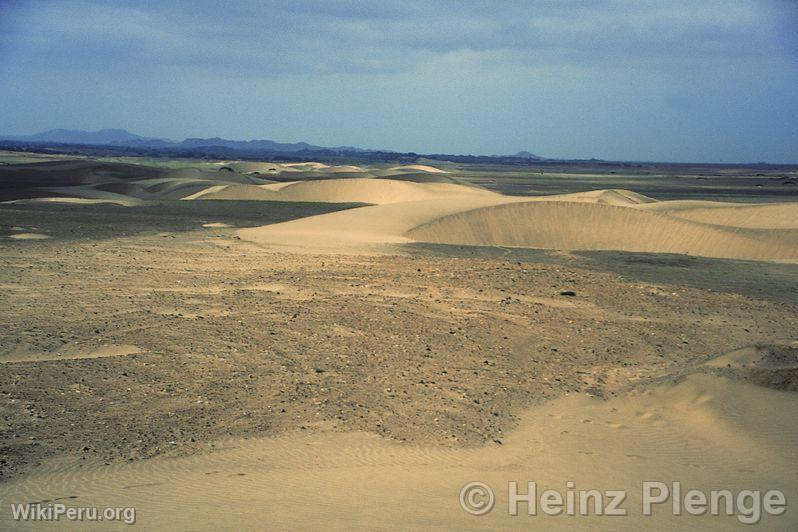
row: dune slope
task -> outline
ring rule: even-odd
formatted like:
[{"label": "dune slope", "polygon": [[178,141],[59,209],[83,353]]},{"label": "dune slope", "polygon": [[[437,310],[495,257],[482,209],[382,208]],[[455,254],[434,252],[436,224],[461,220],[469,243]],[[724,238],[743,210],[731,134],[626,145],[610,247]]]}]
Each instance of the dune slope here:
[{"label": "dune slope", "polygon": [[682,200],[684,201],[658,202],[644,208],[677,217],[710,224],[749,228],[788,229],[798,229],[798,203],[748,204],[735,205],[721,202],[696,201]]},{"label": "dune slope", "polygon": [[721,228],[636,209],[596,203],[584,204],[561,201],[516,203],[487,207],[443,217],[415,228],[407,233],[410,238],[420,241],[451,244],[585,250],[616,250],[642,252],[675,253],[713,257],[745,259],[798,259],[798,251],[789,238],[768,230]]}]

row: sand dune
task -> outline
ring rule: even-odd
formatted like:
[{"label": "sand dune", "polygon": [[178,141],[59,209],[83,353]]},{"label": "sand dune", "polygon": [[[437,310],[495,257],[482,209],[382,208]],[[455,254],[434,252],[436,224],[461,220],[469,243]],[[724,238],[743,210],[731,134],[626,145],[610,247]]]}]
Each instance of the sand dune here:
[{"label": "sand dune", "polygon": [[348,179],[344,180],[330,180],[314,182],[299,182],[280,189],[280,197],[290,201],[356,202],[379,204],[395,203],[427,199],[444,196],[469,196],[473,195],[490,196],[496,195],[483,189],[443,183],[419,184],[400,180]]},{"label": "sand dune", "polygon": [[213,186],[227,185],[234,186],[256,186],[274,183],[270,180],[227,172],[222,173],[212,172],[193,172],[191,168],[168,173],[164,177],[122,182],[114,182],[92,185],[92,189],[127,195],[144,200],[180,199]]},{"label": "sand dune", "polygon": [[21,233],[16,233],[9,236],[9,238],[17,240],[42,240],[50,238],[48,235],[42,233],[24,232],[19,232]]},{"label": "sand dune", "polygon": [[[196,179],[187,178],[183,179],[169,179],[149,180],[142,182],[144,189],[139,196],[142,199],[173,199],[177,200],[202,191],[210,187],[219,185],[220,180]],[[227,182],[228,184],[238,186],[238,184],[233,182]]]},{"label": "sand dune", "polygon": [[226,168],[238,173],[247,174],[273,174],[303,172],[315,172],[321,174],[348,173],[361,173],[365,170],[358,166],[348,165],[332,166],[317,162],[295,163],[275,163],[240,161],[231,161],[222,164],[220,168]]},{"label": "sand dune", "polygon": [[388,179],[415,182],[418,183],[448,183],[459,184],[467,186],[474,186],[469,183],[461,179],[459,179],[447,173],[439,173],[420,171],[374,170],[370,170],[369,174],[378,179]]},{"label": "sand dune", "polygon": [[294,182],[279,186],[229,185],[208,187],[208,189],[183,198],[187,200],[204,199],[235,199],[342,203],[346,202],[380,204],[384,204],[414,201],[446,196],[479,196],[490,197],[498,195],[482,189],[445,183],[434,183],[422,184],[405,181],[385,179],[362,179],[352,178]]},{"label": "sand dune", "polygon": [[62,160],[28,164],[8,165],[0,165],[0,199],[9,200],[43,197],[42,191],[56,187],[63,188],[161,176],[164,169],[138,165],[102,162],[89,160]]},{"label": "sand dune", "polygon": [[599,190],[552,196],[536,197],[535,200],[546,200],[604,204],[620,206],[634,206],[658,203],[655,199],[628,190],[618,189],[611,189],[609,190]]},{"label": "sand dune", "polygon": [[636,209],[596,203],[586,205],[565,201],[540,201],[509,204],[478,209],[441,218],[413,229],[407,235],[416,240],[428,242],[469,245],[525,247],[578,250],[613,250],[664,253],[677,253],[710,257],[762,260],[773,259],[798,259],[798,250],[793,239],[767,230],[721,228]]},{"label": "sand dune", "polygon": [[268,177],[218,170],[208,170],[193,168],[183,168],[167,172],[162,178],[148,179],[147,182],[152,183],[159,181],[187,180],[200,181],[210,181],[251,184],[264,184],[272,182]]},{"label": "sand dune", "polygon": [[685,201],[660,202],[647,206],[648,209],[685,219],[712,224],[736,227],[753,228],[784,229],[798,229],[798,203],[756,204],[745,204],[737,205],[720,202],[700,201]]},{"label": "sand dune", "polygon": [[[756,260],[798,260],[798,203],[740,204],[693,200],[661,201],[623,189],[597,190],[550,196],[506,196],[461,182],[443,170],[428,165],[416,164],[367,168],[350,165],[331,166],[320,163],[285,163],[234,161],[219,163],[218,171],[196,168],[138,170],[132,165],[69,161],[21,166],[13,171],[27,178],[50,176],[34,182],[50,185],[41,188],[35,201],[107,202],[131,206],[154,200],[235,200],[374,204],[381,208],[358,209],[241,232],[243,237],[264,244],[333,248],[416,241],[444,244],[521,247],[573,250],[607,250],[683,254],[711,257]],[[63,173],[62,177],[52,177],[53,169]],[[55,200],[54,195],[74,198]]]},{"label": "sand dune", "polygon": [[330,172],[310,170],[308,171],[299,171],[283,172],[273,176],[269,176],[272,180],[281,182],[290,181],[317,181],[335,179],[372,178],[378,177],[378,173],[373,171],[342,171]]},{"label": "sand dune", "polygon": [[374,244],[405,243],[413,241],[407,235],[413,228],[447,214],[463,210],[508,201],[505,197],[497,195],[470,195],[472,196],[446,197],[409,202],[392,203],[365,207],[310,217],[283,223],[240,230],[237,234],[242,238],[261,244],[283,246],[314,251],[337,250],[344,252],[370,250]]},{"label": "sand dune", "polygon": [[259,173],[264,174],[275,173],[288,170],[282,164],[274,163],[250,162],[232,161],[221,164],[221,169],[229,169],[235,172],[247,174],[252,173]]},{"label": "sand dune", "polygon": [[5,181],[21,186],[29,187],[64,186],[105,182],[117,180],[123,180],[148,177],[156,177],[163,174],[163,170],[159,168],[129,164],[102,162],[90,160],[65,160],[28,164],[4,166],[2,172]]},{"label": "sand dune", "polygon": [[[62,195],[62,200],[70,197],[83,200],[98,200],[95,202],[112,203],[125,206],[142,204],[142,199],[131,195],[113,192],[113,191],[102,190],[89,185],[90,186],[70,187],[61,187],[45,189],[45,194],[46,192]],[[27,200],[34,201],[38,199]]]},{"label": "sand dune", "polygon": [[307,171],[310,170],[318,170],[330,167],[330,165],[318,162],[299,162],[297,163],[283,163],[282,166],[288,168],[295,168]]},{"label": "sand dune", "polygon": [[271,201],[275,199],[276,195],[274,192],[257,185],[212,185],[185,196],[179,199],[190,201],[191,200],[236,200],[259,201]]},{"label": "sand dune", "polygon": [[405,165],[392,167],[388,170],[399,172],[411,173],[421,171],[419,172],[440,173],[448,173],[444,170],[427,165],[414,164],[412,165]]},{"label": "sand dune", "polygon": [[[798,261],[796,204],[744,204],[657,200],[625,189],[599,190],[541,197],[507,196],[455,182],[460,177],[419,164],[386,168],[329,167],[315,163],[242,163],[231,170],[167,170],[151,175],[79,175],[47,181],[19,203],[46,203],[149,205],[148,209],[9,207],[3,221],[4,325],[0,347],[4,448],[0,499],[6,502],[137,508],[138,524],[146,529],[275,528],[298,529],[530,529],[575,530],[746,529],[737,516],[673,516],[667,503],[649,517],[641,515],[641,485],[644,480],[680,481],[686,490],[782,490],[791,503],[798,492],[798,394],[798,348],[795,306],[789,298],[796,278],[795,265],[601,255],[509,253],[504,247],[673,253],[737,259]],[[508,481],[537,482],[540,490],[626,490],[627,518],[535,515],[508,515]],[[495,489],[496,506],[489,515],[475,518],[462,510],[457,497],[465,483],[481,481]],[[311,216],[348,206],[252,204],[199,201],[223,199],[299,202],[362,202],[370,205]],[[782,517],[763,515],[762,529],[795,531],[798,515],[791,509]],[[414,242],[501,247],[497,250],[427,249],[399,247]],[[13,522],[8,506],[0,515],[0,529],[46,526]],[[386,251],[386,257],[344,256]],[[242,229],[280,219],[294,221]]]},{"label": "sand dune", "polygon": [[124,199],[108,197],[109,198],[93,198],[71,197],[41,197],[37,198],[32,198],[9,201],[5,203],[13,204],[44,203],[80,204],[80,205],[103,204],[109,203],[124,206],[140,205],[142,202],[134,198],[124,198]]},{"label": "sand dune", "polygon": [[204,223],[202,226],[205,228],[227,228],[232,226],[228,224],[221,222],[211,222],[207,223]]},{"label": "sand dune", "polygon": [[[667,204],[626,190],[604,190],[573,194],[532,198],[503,196],[465,187],[419,184],[413,187],[385,186],[366,180],[370,188],[367,193],[359,181],[349,181],[352,191],[344,184],[329,184],[329,189],[317,183],[305,183],[284,187],[286,192],[296,187],[297,196],[307,201],[340,201],[353,200],[381,204],[380,206],[335,213],[240,232],[241,237],[266,244],[332,247],[379,243],[394,243],[416,241],[447,244],[544,248],[549,249],[604,250],[684,254],[711,257],[756,260],[798,260],[798,232],[779,228],[783,221],[775,220],[775,228],[724,227],[669,215]],[[771,212],[755,213],[760,224],[765,224]],[[428,196],[433,189],[442,192],[435,197]],[[653,211],[652,206],[659,206],[660,212]],[[399,194],[411,190],[414,194]],[[690,212],[682,206],[680,212]]]},{"label": "sand dune", "polygon": [[328,166],[321,169],[322,172],[327,173],[355,173],[364,171],[364,169],[358,166],[352,165],[342,165],[338,166]]}]

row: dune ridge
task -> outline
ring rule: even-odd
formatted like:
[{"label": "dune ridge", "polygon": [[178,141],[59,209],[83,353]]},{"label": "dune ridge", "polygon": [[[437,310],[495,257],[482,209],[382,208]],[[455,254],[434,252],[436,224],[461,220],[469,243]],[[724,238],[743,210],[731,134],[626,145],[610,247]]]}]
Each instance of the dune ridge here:
[{"label": "dune ridge", "polygon": [[497,194],[483,189],[447,183],[424,183],[387,179],[348,178],[294,182],[272,185],[216,185],[183,198],[184,200],[211,199],[263,200],[278,201],[323,202],[335,202],[382,204],[416,201],[444,196],[497,196]]}]

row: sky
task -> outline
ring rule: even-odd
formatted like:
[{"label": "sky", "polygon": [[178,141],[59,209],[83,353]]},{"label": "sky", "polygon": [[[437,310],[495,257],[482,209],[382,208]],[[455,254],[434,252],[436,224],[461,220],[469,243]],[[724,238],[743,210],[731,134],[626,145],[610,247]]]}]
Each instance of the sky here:
[{"label": "sky", "polygon": [[430,0],[144,1],[0,0],[0,134],[29,134],[53,128],[81,129],[124,128],[141,135],[175,139],[218,136],[238,140],[259,139],[428,153],[511,154],[523,149],[547,157],[650,161],[798,163],[798,2],[791,0],[559,0]]}]

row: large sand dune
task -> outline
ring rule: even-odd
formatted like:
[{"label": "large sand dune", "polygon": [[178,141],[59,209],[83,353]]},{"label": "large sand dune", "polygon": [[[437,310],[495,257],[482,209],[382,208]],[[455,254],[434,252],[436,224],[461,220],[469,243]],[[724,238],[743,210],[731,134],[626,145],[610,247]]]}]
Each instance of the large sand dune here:
[{"label": "large sand dune", "polygon": [[764,229],[741,229],[717,227],[627,207],[595,203],[583,204],[566,201],[536,201],[487,207],[443,217],[415,228],[407,233],[410,238],[420,241],[453,244],[583,250],[614,250],[662,253],[676,253],[713,257],[747,259],[798,259],[798,249],[792,236]]},{"label": "large sand dune", "polygon": [[466,209],[504,202],[506,198],[498,195],[446,197],[408,202],[401,202],[363,207],[266,226],[240,230],[238,234],[241,238],[262,244],[284,246],[315,251],[321,250],[362,251],[372,248],[374,244],[413,242],[408,233],[414,228],[444,215]]},{"label": "large sand dune", "polygon": [[[796,207],[791,204],[773,204],[714,207],[708,210],[703,202],[693,220],[691,206],[681,202],[661,202],[627,190],[604,190],[556,196],[530,197],[511,197],[453,185],[446,187],[440,184],[381,184],[372,180],[350,181],[342,183],[305,183],[284,187],[286,192],[296,187],[296,197],[308,201],[358,201],[383,204],[379,206],[329,214],[241,232],[241,237],[261,243],[329,248],[363,244],[408,242],[415,241],[462,245],[522,247],[571,250],[611,250],[660,253],[675,253],[711,257],[756,260],[798,260],[798,232],[790,228]],[[734,226],[732,213],[739,211],[745,213],[747,221]],[[704,220],[707,211],[718,214],[714,224]]]}]

